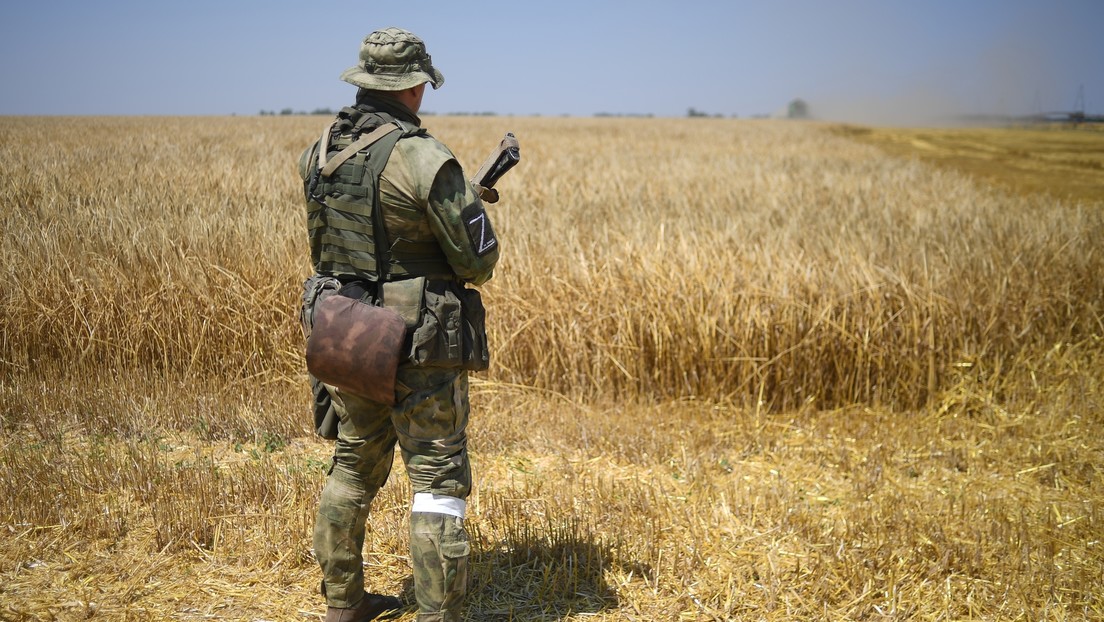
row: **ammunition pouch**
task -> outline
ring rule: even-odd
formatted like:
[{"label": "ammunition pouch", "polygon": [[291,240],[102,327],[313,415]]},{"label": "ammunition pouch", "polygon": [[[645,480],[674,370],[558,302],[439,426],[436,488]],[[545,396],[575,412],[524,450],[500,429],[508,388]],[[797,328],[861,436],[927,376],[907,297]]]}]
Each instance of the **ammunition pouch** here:
[{"label": "ammunition pouch", "polygon": [[420,317],[412,332],[409,359],[413,365],[464,369],[470,371],[483,371],[489,367],[489,353],[485,328],[485,310],[478,290],[465,288],[462,284],[449,280],[426,279]]},{"label": "ammunition pouch", "polygon": [[424,301],[424,291],[427,281],[426,277],[416,277],[416,278],[387,282],[382,285],[381,297],[383,306],[393,310],[401,316],[408,331],[417,327],[421,321]]}]

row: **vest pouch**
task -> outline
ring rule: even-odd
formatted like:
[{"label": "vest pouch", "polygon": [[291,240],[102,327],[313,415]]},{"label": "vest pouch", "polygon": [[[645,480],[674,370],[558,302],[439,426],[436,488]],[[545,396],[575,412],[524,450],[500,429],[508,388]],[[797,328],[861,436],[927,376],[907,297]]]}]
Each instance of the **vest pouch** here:
[{"label": "vest pouch", "polygon": [[464,369],[471,371],[482,371],[489,367],[489,358],[484,323],[485,311],[478,291],[446,280],[427,280],[424,292],[424,306],[421,320],[413,332],[409,359],[414,365]]},{"label": "vest pouch", "polygon": [[483,371],[489,368],[489,352],[485,324],[485,310],[479,290],[460,287],[459,293],[462,303],[462,307],[464,350],[464,369],[471,371]]},{"label": "vest pouch", "polygon": [[383,306],[396,312],[402,317],[407,329],[414,329],[420,324],[424,305],[424,295],[426,283],[426,277],[416,277],[416,278],[383,283],[381,296]]}]

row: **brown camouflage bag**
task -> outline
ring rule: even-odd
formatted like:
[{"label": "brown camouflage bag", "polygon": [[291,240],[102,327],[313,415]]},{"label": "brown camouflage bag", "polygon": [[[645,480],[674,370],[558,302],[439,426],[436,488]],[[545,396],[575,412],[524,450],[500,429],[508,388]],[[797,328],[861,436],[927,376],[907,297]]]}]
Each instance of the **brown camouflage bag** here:
[{"label": "brown camouflage bag", "polygon": [[359,299],[338,294],[325,297],[315,306],[312,329],[306,346],[306,361],[309,372],[324,383],[377,402],[393,405],[395,401],[395,379],[406,330],[404,319],[393,310],[372,305]]}]

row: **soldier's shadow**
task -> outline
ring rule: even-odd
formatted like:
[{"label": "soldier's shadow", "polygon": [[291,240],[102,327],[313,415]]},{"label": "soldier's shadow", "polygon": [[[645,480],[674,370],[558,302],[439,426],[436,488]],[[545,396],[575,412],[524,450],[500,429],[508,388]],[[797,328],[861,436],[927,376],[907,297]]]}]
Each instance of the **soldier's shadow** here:
[{"label": "soldier's shadow", "polygon": [[[560,620],[572,614],[595,613],[619,607],[616,592],[607,582],[606,577],[610,570],[632,571],[636,576],[650,576],[650,568],[633,563],[627,564],[617,561],[610,546],[572,533],[540,537],[534,533],[521,533],[493,543],[474,536],[469,566],[469,587],[465,610],[465,620],[546,621]],[[414,603],[413,582],[411,577],[403,587],[408,602]]]}]

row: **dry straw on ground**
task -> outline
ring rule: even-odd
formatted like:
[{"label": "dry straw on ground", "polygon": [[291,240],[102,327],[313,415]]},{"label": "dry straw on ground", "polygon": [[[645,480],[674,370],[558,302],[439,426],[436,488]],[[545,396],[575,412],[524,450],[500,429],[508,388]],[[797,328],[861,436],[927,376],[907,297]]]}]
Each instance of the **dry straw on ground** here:
[{"label": "dry straw on ground", "polygon": [[[989,189],[950,169],[890,156],[815,125],[725,120],[429,118],[427,124],[471,169],[504,130],[521,137],[524,163],[503,182],[504,202],[493,209],[504,252],[497,276],[485,290],[495,351],[493,369],[474,384],[471,618],[483,620],[1082,619],[1104,617],[1101,499],[1104,265],[1104,208],[1098,203]],[[309,530],[330,448],[309,434],[296,310],[299,284],[308,271],[295,159],[325,121],[317,118],[157,119],[0,119],[2,328],[0,360],[0,619],[315,619],[321,612]],[[374,589],[410,594],[404,523],[410,489],[397,474],[376,502],[366,560]]]}]

